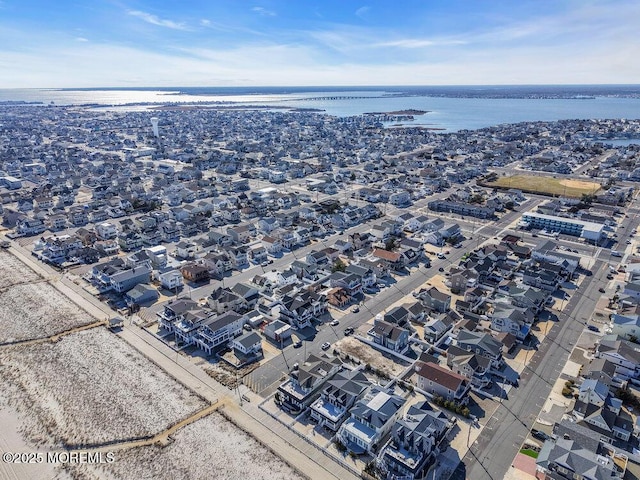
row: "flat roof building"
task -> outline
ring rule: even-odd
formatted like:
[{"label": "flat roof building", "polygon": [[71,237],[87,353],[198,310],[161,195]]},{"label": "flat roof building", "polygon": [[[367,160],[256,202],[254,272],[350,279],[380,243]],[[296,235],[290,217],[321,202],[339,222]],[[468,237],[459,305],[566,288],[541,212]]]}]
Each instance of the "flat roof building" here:
[{"label": "flat roof building", "polygon": [[591,241],[598,242],[604,238],[604,225],[596,223],[583,221],[578,219],[528,212],[523,214],[522,221],[535,228],[547,229],[545,230],[581,237]]}]

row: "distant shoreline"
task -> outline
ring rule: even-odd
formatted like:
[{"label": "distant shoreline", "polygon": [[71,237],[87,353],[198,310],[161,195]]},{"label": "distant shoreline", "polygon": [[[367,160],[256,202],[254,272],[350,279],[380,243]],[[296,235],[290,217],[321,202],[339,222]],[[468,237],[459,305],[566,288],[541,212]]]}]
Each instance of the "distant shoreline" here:
[{"label": "distant shoreline", "polygon": [[362,115],[419,115],[423,115],[431,112],[427,111],[414,109],[404,109],[406,110],[401,110],[385,112],[367,112]]}]

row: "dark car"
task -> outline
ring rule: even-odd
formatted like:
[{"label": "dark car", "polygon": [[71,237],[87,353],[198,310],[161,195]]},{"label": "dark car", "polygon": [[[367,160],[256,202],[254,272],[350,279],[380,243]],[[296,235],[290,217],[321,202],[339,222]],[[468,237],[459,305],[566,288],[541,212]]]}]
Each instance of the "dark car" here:
[{"label": "dark car", "polygon": [[588,330],[595,332],[599,332],[600,331],[599,328],[593,325],[589,325],[587,326]]},{"label": "dark car", "polygon": [[443,267],[439,267],[438,271],[440,272],[444,272],[444,268]]},{"label": "dark car", "polygon": [[597,290],[601,293],[605,293],[605,289],[602,287],[601,287]]},{"label": "dark car", "polygon": [[533,437],[540,440],[546,440],[550,437],[545,432],[533,429],[532,432],[531,431]]}]

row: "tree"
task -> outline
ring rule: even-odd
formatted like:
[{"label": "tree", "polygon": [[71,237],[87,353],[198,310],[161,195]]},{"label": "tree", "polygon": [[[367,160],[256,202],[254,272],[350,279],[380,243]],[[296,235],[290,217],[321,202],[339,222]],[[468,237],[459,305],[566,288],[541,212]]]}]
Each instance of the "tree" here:
[{"label": "tree", "polygon": [[343,272],[345,271],[347,266],[346,265],[341,259],[337,259],[335,263],[333,264],[332,268],[332,272]]},{"label": "tree", "polygon": [[392,239],[394,238],[390,239],[385,242],[385,250],[389,251],[393,251],[396,247],[396,243],[397,243],[396,239]]},{"label": "tree", "polygon": [[582,194],[581,199],[581,203],[582,203],[586,205],[591,205],[594,199],[594,195],[590,194]]}]

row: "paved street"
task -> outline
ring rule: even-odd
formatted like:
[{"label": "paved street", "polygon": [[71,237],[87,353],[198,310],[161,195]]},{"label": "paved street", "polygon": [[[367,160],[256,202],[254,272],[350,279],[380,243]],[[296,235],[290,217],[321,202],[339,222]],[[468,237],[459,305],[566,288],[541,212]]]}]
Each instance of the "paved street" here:
[{"label": "paved street", "polygon": [[[410,275],[399,277],[397,281],[391,281],[390,285],[372,297],[368,297],[363,308],[357,313],[349,313],[341,318],[339,326],[333,327],[327,324],[320,326],[312,342],[303,342],[304,348],[295,349],[291,347],[285,348],[281,355],[277,355],[257,369],[246,380],[253,388],[264,395],[272,393],[282,377],[294,363],[303,361],[309,353],[319,353],[323,342],[333,343],[344,337],[343,330],[347,327],[357,328],[378,314],[385,311],[388,306],[398,301],[420,287],[434,275],[438,272],[438,268],[456,264],[465,253],[476,247],[477,244],[501,234],[503,230],[519,216],[520,212],[511,211],[505,214],[499,221],[499,225],[492,223],[479,228],[473,240],[465,242],[465,248],[458,249],[450,248],[450,254],[443,260],[432,257],[432,263],[430,268],[420,267]],[[540,202],[537,200],[530,200],[522,207],[528,209]]]},{"label": "paved street", "polygon": [[[313,478],[352,479],[359,478],[332,460],[318,449],[300,440],[298,436],[258,408],[258,398],[253,395],[254,402],[245,402],[238,406],[239,399],[237,394],[218,383],[187,358],[177,353],[154,336],[131,323],[125,321],[125,327],[116,334],[174,378],[212,403],[220,403],[225,412],[241,427],[270,448],[282,458],[285,458],[298,469]],[[98,319],[106,319],[118,314],[89,294],[67,277],[38,261],[23,248],[12,246],[12,252],[35,270],[47,278],[58,279],[62,286],[58,285],[71,299]]]},{"label": "paved street", "polygon": [[[479,438],[464,458],[452,479],[502,479],[509,468],[513,459],[521,446],[569,356],[601,296],[598,289],[607,283],[608,263],[618,263],[619,258],[611,257],[610,250],[597,248],[598,256],[591,268],[591,275],[585,277],[578,290],[573,293],[563,312],[558,315],[559,321],[553,325],[548,336],[533,356],[529,365],[522,374],[519,387],[511,390],[508,399],[503,400]],[[638,226],[638,219],[635,214],[629,221],[623,222],[623,226],[618,230],[618,239],[624,243]],[[584,246],[592,251],[594,247]]]}]

